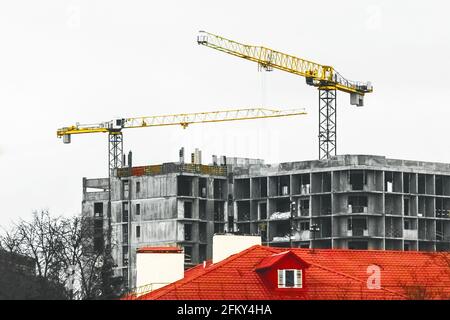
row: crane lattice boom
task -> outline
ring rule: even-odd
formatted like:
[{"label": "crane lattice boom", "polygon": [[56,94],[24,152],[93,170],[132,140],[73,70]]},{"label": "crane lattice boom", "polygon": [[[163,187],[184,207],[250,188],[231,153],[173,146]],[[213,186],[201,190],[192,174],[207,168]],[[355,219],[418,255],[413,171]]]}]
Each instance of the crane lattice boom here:
[{"label": "crane lattice boom", "polygon": [[282,117],[307,114],[305,109],[278,110],[263,108],[248,108],[246,109],[240,109],[206,112],[164,115],[137,117],[131,118],[116,119],[111,121],[94,124],[85,124],[87,125],[78,124],[69,127],[65,127],[57,130],[57,137],[65,137],[64,142],[69,144],[70,140],[70,135],[74,134],[93,133],[110,133],[119,132],[123,129],[132,128],[137,128],[163,126],[180,125],[184,128],[191,124],[243,120],[266,118]]},{"label": "crane lattice boom", "polygon": [[370,82],[362,82],[352,81],[345,78],[332,67],[323,65],[261,46],[246,45],[205,31],[200,31],[197,39],[197,43],[232,55],[256,62],[266,69],[274,68],[302,76],[307,78],[308,84],[319,86],[327,85],[328,86],[333,86],[338,90],[349,93],[363,95],[373,90]]}]

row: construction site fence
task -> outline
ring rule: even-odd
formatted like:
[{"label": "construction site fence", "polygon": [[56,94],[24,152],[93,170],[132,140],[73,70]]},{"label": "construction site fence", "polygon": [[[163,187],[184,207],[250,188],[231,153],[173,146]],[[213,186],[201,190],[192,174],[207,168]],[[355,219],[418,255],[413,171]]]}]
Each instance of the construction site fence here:
[{"label": "construction site fence", "polygon": [[128,168],[117,168],[117,176],[120,177],[138,176],[151,175],[156,175],[172,173],[185,173],[200,174],[216,176],[227,176],[227,166],[212,166],[197,164],[186,164],[166,163],[168,164],[156,165],[143,166]]}]

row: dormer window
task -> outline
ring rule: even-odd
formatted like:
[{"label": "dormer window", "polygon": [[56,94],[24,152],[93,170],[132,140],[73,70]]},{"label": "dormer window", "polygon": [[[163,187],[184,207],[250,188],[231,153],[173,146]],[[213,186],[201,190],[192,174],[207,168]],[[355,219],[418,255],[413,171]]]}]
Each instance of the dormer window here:
[{"label": "dormer window", "polygon": [[255,268],[255,269],[269,289],[288,295],[293,294],[298,294],[305,291],[307,285],[307,281],[305,276],[310,264],[299,257],[294,251],[289,250],[284,252],[268,256],[261,260],[261,261]]},{"label": "dormer window", "polygon": [[300,269],[280,269],[282,270],[278,270],[278,288],[302,288],[303,285],[302,280],[302,270]]}]

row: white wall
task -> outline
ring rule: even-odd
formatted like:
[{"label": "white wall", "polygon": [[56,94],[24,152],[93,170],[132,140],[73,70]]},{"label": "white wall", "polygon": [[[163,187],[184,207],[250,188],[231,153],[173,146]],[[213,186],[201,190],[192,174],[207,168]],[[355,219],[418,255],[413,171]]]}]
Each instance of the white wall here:
[{"label": "white wall", "polygon": [[166,285],[181,279],[184,277],[184,253],[137,253],[136,269],[137,273],[136,288],[145,285],[152,285],[152,290],[155,290]]},{"label": "white wall", "polygon": [[224,235],[213,235],[213,263],[216,263],[227,258],[232,255],[242,251],[252,246],[257,245],[261,245],[261,236],[245,236],[229,234]]}]

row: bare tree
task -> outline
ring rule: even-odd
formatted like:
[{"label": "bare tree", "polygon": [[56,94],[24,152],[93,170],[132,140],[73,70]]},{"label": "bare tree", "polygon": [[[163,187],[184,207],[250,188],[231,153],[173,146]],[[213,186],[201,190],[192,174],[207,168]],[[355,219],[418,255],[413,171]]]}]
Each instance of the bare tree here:
[{"label": "bare tree", "polygon": [[103,263],[103,255],[101,251],[94,251],[92,225],[92,219],[84,216],[74,216],[63,221],[63,226],[61,234],[61,240],[63,245],[60,254],[62,262],[67,273],[69,283],[70,293],[70,298],[87,299],[92,299],[96,298],[101,294],[100,285],[100,274]]},{"label": "bare tree", "polygon": [[43,210],[38,212],[33,212],[31,221],[20,220],[9,230],[0,235],[0,248],[7,251],[23,255],[32,258],[35,263],[37,276],[42,279],[57,284],[66,288],[68,299],[95,299],[114,298],[119,294],[120,286],[114,285],[117,280],[113,276],[111,259],[106,259],[104,250],[94,250],[93,231],[93,218],[82,216],[75,216],[66,218],[60,217],[52,217],[48,211]]},{"label": "bare tree", "polygon": [[[17,244],[17,248],[15,252],[33,258],[35,262],[38,276],[50,280],[60,282],[64,282],[62,276],[63,266],[58,255],[62,248],[62,244],[60,240],[60,235],[62,230],[61,218],[52,218],[47,210],[43,210],[39,212],[33,212],[33,217],[31,222],[21,220],[15,227],[13,232],[16,237]],[[14,241],[9,242],[14,244]]]},{"label": "bare tree", "polygon": [[54,288],[58,295],[51,295],[55,298],[66,299],[64,287],[65,279],[63,272],[63,266],[59,258],[59,253],[61,250],[60,232],[62,227],[61,218],[54,218],[45,210],[33,212],[31,221],[21,220],[10,229],[0,236],[0,241],[2,249],[12,253],[17,254],[31,258],[34,262],[36,274],[35,280],[29,280],[36,283],[37,288],[41,288],[42,292],[42,297],[49,297],[48,292],[44,292],[50,288]]}]

